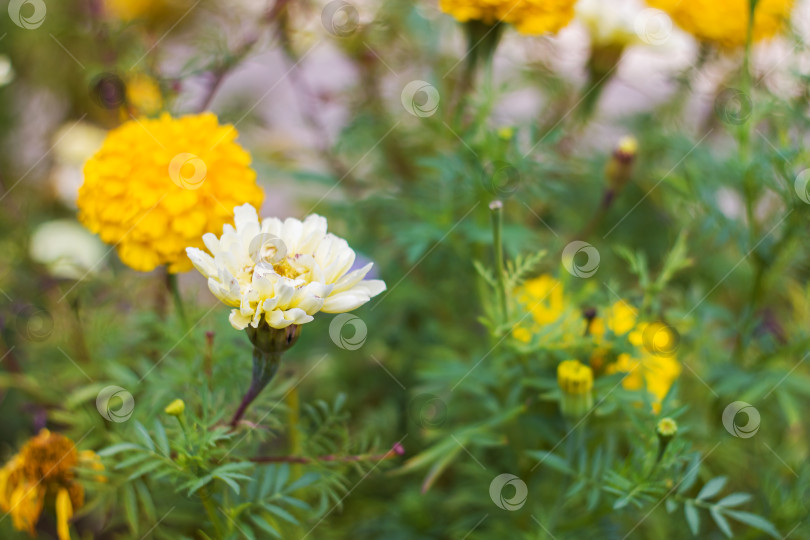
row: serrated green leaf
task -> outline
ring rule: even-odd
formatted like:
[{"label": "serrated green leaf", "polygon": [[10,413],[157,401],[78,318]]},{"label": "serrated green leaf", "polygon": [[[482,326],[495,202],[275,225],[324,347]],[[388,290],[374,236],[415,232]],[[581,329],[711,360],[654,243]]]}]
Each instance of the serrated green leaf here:
[{"label": "serrated green leaf", "polygon": [[119,443],[103,449],[96,454],[102,457],[106,457],[111,456],[124,451],[133,450],[143,450],[145,449],[133,443],[127,442]]},{"label": "serrated green leaf", "polygon": [[136,500],[136,495],[132,484],[124,484],[121,489],[124,512],[127,523],[129,526],[130,530],[135,537],[139,536],[139,524]]},{"label": "serrated green leaf", "polygon": [[717,507],[713,507],[709,510],[711,515],[718,527],[728,538],[733,538],[733,533],[729,524],[726,518],[722,515]]},{"label": "serrated green leaf", "polygon": [[158,468],[165,464],[161,461],[157,460],[153,460],[143,464],[132,473],[130,475],[127,480],[130,481],[141,476]]},{"label": "serrated green leaf", "polygon": [[228,475],[213,475],[213,477],[218,479],[224,482],[238,495],[240,492],[240,488],[239,484],[235,481]]},{"label": "serrated green leaf", "polygon": [[166,432],[164,427],[160,421],[156,419],[154,423],[155,433],[155,439],[158,448],[163,455],[168,457],[170,454],[170,447]]},{"label": "serrated green leaf", "polygon": [[699,500],[704,500],[709,499],[716,495],[724,488],[728,478],[724,476],[719,476],[708,481],[699,492],[696,498]]},{"label": "serrated green leaf", "polygon": [[576,474],[575,472],[564,459],[556,455],[546,451],[531,451],[527,453],[529,456],[539,460],[540,464],[549,466],[554,469],[567,474],[572,475]]},{"label": "serrated green leaf", "polygon": [[690,530],[695,537],[698,534],[700,525],[700,517],[698,512],[695,506],[689,501],[684,504],[684,512],[688,526],[689,526]]},{"label": "serrated green leaf", "polygon": [[762,531],[776,539],[782,540],[782,536],[773,525],[766,519],[758,515],[747,512],[732,510],[727,510],[726,515],[736,520]]},{"label": "serrated green leaf", "polygon": [[280,532],[276,529],[265,519],[261,516],[255,515],[251,515],[250,520],[258,527],[272,536],[280,539],[282,538]]},{"label": "serrated green leaf", "polygon": [[715,503],[719,506],[726,507],[731,507],[738,506],[747,502],[751,500],[752,496],[747,493],[737,492],[739,493],[733,493],[727,496]]},{"label": "serrated green leaf", "polygon": [[677,491],[680,495],[689,490],[694,484],[697,478],[700,463],[698,454],[695,454],[689,465],[687,467],[686,472]]},{"label": "serrated green leaf", "polygon": [[155,447],[154,443],[145,427],[139,422],[135,420],[135,431],[136,435],[143,445],[143,446],[152,451],[154,451]]},{"label": "serrated green leaf", "polygon": [[285,520],[292,524],[297,525],[300,523],[298,519],[288,512],[282,508],[277,506],[271,505],[266,505],[265,508],[270,512],[274,514],[280,518]]}]

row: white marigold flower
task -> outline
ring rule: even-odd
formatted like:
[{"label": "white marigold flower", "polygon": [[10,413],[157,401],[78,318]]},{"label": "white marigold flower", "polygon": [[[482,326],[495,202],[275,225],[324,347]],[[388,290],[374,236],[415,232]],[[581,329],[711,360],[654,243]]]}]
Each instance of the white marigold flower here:
[{"label": "white marigold flower", "polygon": [[235,208],[235,228],[226,224],[221,237],[208,233],[203,236],[204,244],[211,255],[197,248],[186,248],[188,256],[196,268],[207,278],[210,291],[224,303],[234,308],[229,319],[234,328],[258,327],[263,317],[270,327],[279,329],[311,322],[316,312],[341,313],[356,309],[387,288],[382,280],[363,280],[374,263],[350,272],[356,255],[345,240],[327,232],[327,219],[313,214],[302,221],[292,218],[282,221],[276,218],[259,219],[255,208],[248,203]]}]

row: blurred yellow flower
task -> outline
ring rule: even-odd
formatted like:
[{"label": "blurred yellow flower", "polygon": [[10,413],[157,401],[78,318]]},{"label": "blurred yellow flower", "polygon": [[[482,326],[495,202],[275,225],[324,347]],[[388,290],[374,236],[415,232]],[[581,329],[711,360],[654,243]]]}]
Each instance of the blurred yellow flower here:
[{"label": "blurred yellow flower", "polygon": [[126,22],[138,19],[152,21],[163,18],[167,18],[179,12],[181,14],[188,8],[186,0],[179,1],[165,0],[104,0],[104,5],[107,12],[110,16]]},{"label": "blurred yellow flower", "polygon": [[135,73],[127,78],[125,85],[126,89],[126,99],[128,105],[135,115],[151,116],[161,111],[163,107],[163,99],[161,90],[157,81],[151,77],[143,73]]},{"label": "blurred yellow flower", "polygon": [[[518,302],[523,310],[532,317],[525,316],[512,331],[513,338],[524,343],[529,343],[533,335],[541,331],[542,327],[560,321],[563,317],[571,314],[570,305],[564,294],[564,288],[561,282],[546,273],[524,283],[514,291],[514,297]],[[584,331],[584,320],[576,313],[576,317],[566,321],[572,323],[570,335],[581,335]]]},{"label": "blurred yellow flower", "polygon": [[[725,0],[721,1],[711,0],[648,0],[649,5],[668,12],[676,24],[696,37],[700,41],[716,44],[726,48],[742,47],[746,41],[750,12],[749,0]],[[753,30],[753,40],[757,41],[769,38],[781,32],[789,20],[794,0],[759,0],[756,7]]]},{"label": "blurred yellow flower", "polygon": [[609,356],[610,344],[605,341],[607,329],[615,336],[625,336],[633,350],[619,354],[615,361],[607,364],[604,369],[606,374],[626,373],[621,385],[628,390],[648,390],[654,397],[653,408],[657,413],[660,409],[660,402],[667,394],[671,386],[681,373],[681,367],[674,355],[677,344],[677,338],[672,330],[662,323],[637,322],[637,312],[635,308],[621,299],[605,310],[603,316],[594,318],[590,327],[590,332],[597,344],[590,361],[597,369],[601,368]]},{"label": "blurred yellow flower", "polygon": [[189,246],[202,247],[202,234],[220,230],[224,224],[232,220],[234,207],[246,202],[258,206],[265,196],[256,182],[256,174],[250,167],[250,154],[234,141],[238,132],[230,125],[220,125],[215,115],[209,113],[173,118],[166,113],[155,119],[133,119],[109,133],[101,148],[84,166],[84,183],[78,193],[79,220],[105,242],[116,246],[121,260],[135,270],[148,271],[166,263],[170,272],[181,272],[192,268],[184,249]]},{"label": "blurred yellow flower", "polygon": [[77,451],[73,442],[65,436],[42,429],[39,434],[28,441],[22,448],[0,471],[0,510],[10,514],[14,528],[36,537],[36,525],[43,510],[46,500],[54,502],[59,540],[70,540],[69,521],[77,510],[84,505],[84,488],[76,479],[75,467],[85,465],[95,470],[103,470],[98,456],[91,451]]},{"label": "blurred yellow flower", "polygon": [[621,300],[614,303],[613,305],[606,309],[603,316],[594,318],[589,328],[590,334],[596,337],[599,342],[604,335],[607,329],[617,336],[621,336],[626,334],[636,326],[637,313],[635,308],[625,301]]},{"label": "blurred yellow flower", "polygon": [[681,373],[680,363],[674,357],[655,355],[642,352],[636,357],[624,352],[620,354],[615,362],[608,365],[605,371],[607,374],[626,373],[622,381],[622,386],[627,390],[646,390],[655,397],[652,406],[655,413],[659,412],[661,407],[660,403],[668,393],[672,385]]},{"label": "blurred yellow flower", "polygon": [[493,24],[499,21],[513,24],[520,33],[532,35],[554,33],[567,25],[574,18],[574,6],[577,0],[440,0],[440,9],[462,22],[473,20],[480,21],[486,24]]}]

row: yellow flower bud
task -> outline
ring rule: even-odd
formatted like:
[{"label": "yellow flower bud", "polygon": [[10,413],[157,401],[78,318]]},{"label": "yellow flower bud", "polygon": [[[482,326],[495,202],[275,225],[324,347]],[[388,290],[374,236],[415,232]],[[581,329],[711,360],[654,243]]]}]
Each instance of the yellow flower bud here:
[{"label": "yellow flower bud", "polygon": [[557,372],[559,386],[562,390],[560,404],[562,414],[566,417],[572,419],[578,418],[586,414],[593,405],[592,389],[593,385],[593,373],[592,368],[576,360],[567,360],[559,364]]},{"label": "yellow flower bud", "polygon": [[185,404],[183,400],[179,399],[174,399],[164,410],[164,412],[170,415],[175,416],[179,416],[183,414],[185,409]]},{"label": "yellow flower bud", "polygon": [[656,430],[658,435],[663,438],[672,438],[677,432],[678,426],[674,419],[667,417],[663,417],[657,424]]},{"label": "yellow flower bud", "polygon": [[591,368],[583,364],[577,360],[567,360],[559,364],[557,372],[559,386],[565,393],[576,394],[583,394],[588,393],[592,390],[593,384],[593,372]]}]

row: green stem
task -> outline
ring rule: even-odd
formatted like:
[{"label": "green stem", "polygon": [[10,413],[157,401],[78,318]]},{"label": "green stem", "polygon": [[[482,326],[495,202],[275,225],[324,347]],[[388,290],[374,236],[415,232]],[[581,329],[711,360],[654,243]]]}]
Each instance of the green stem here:
[{"label": "green stem", "polygon": [[179,284],[177,274],[173,273],[167,273],[167,285],[171,292],[176,311],[184,327],[188,329],[189,327],[182,299],[179,288]]},{"label": "green stem", "polygon": [[209,486],[205,486],[199,490],[200,497],[206,513],[214,528],[217,538],[224,538],[224,530],[215,505],[209,490]]},{"label": "green stem", "polygon": [[240,405],[229,424],[232,428],[236,427],[244,415],[248,407],[275,376],[281,361],[282,354],[278,352],[265,352],[254,346],[253,353],[253,367],[251,384]]},{"label": "green stem", "polygon": [[496,267],[497,293],[499,306],[501,317],[501,323],[505,323],[508,319],[509,314],[507,305],[506,278],[502,240],[503,218],[503,203],[498,200],[494,200],[489,206],[492,212],[493,247]]}]

